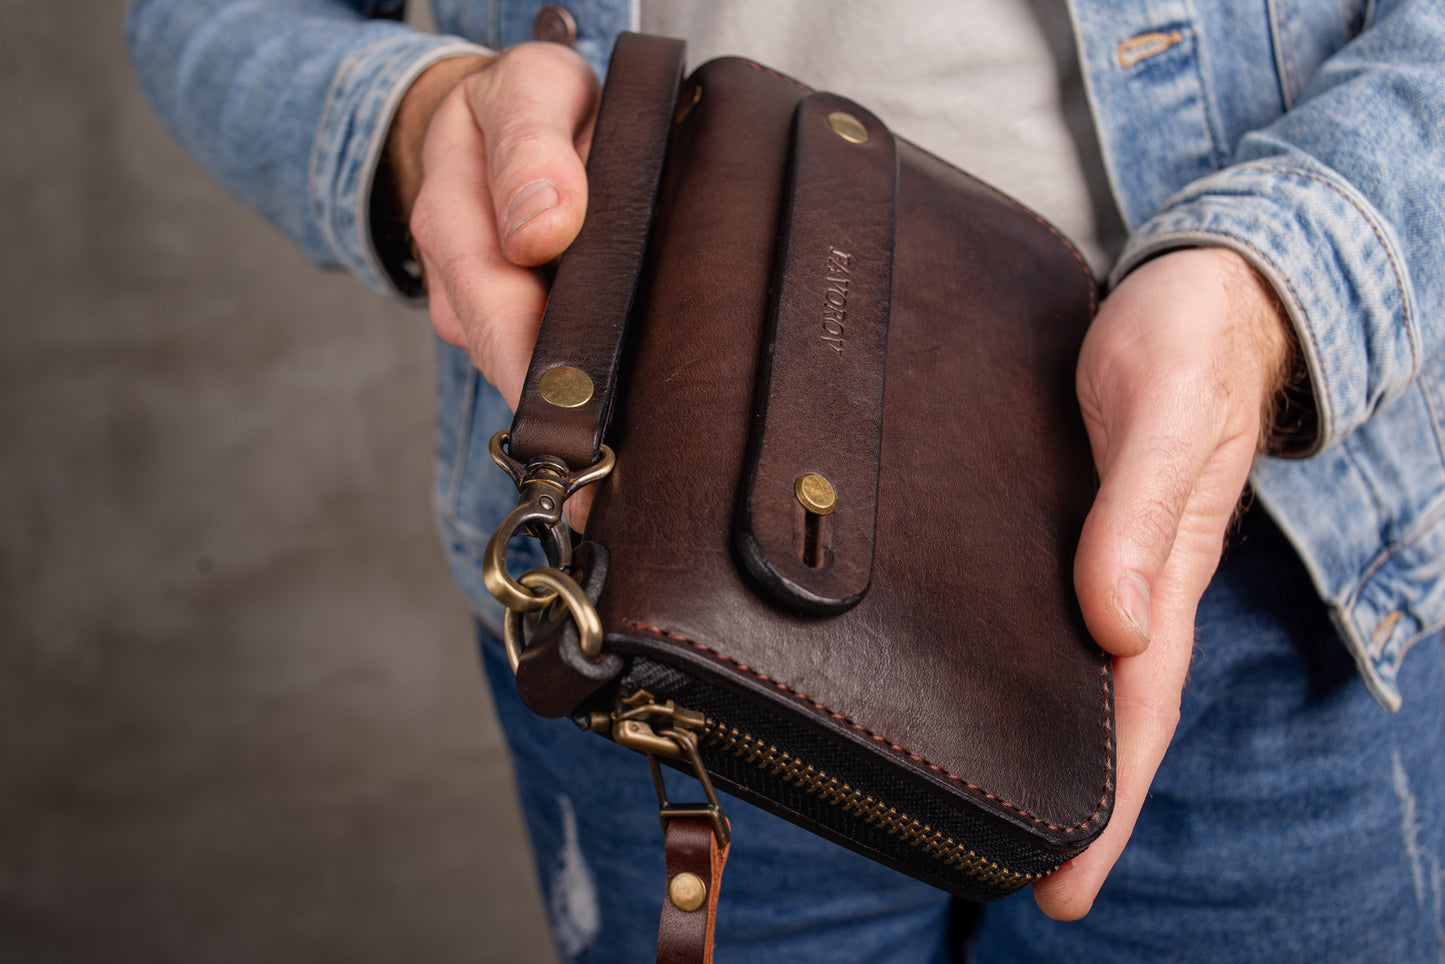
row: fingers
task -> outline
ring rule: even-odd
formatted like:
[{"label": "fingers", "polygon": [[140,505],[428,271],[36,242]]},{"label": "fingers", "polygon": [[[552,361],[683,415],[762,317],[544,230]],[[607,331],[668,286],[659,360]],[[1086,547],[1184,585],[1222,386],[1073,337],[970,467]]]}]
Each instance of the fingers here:
[{"label": "fingers", "polygon": [[489,212],[492,206],[481,135],[464,100],[449,97],[434,115],[424,153],[426,175],[412,216],[412,229],[428,282],[429,305],[434,327],[443,339],[465,348],[478,368],[515,408],[546,296],[544,285],[532,270],[512,264],[505,256]]},{"label": "fingers", "polygon": [[[496,388],[514,411],[517,407],[546,299],[545,286],[533,271],[512,265],[495,252],[484,253],[479,249],[470,256],[455,257],[439,264],[423,253],[423,267],[429,282],[429,309],[433,326],[442,340],[466,351],[488,382]],[[474,289],[479,284],[487,286],[481,291]]]},{"label": "fingers", "polygon": [[596,489],[595,483],[578,490],[565,504],[564,509],[568,523],[576,532],[585,532]]},{"label": "fingers", "polygon": [[1114,811],[1110,823],[1098,840],[1063,869],[1034,885],[1035,900],[1046,915],[1056,920],[1075,920],[1085,916],[1129,839],[1145,801],[1154,776],[1165,755],[1178,718],[1179,700],[1192,649],[1192,627],[1176,624],[1161,628],[1153,646],[1143,655],[1115,660],[1116,731],[1119,735]]},{"label": "fingers", "polygon": [[428,126],[422,152],[423,180],[411,215],[411,230],[425,271],[432,321],[441,339],[466,349],[477,367],[515,409],[546,300],[546,285],[531,267],[555,258],[573,240],[585,213],[587,193],[583,158],[596,106],[597,86],[589,67],[574,52],[556,45],[523,45],[462,80],[437,108]]},{"label": "fingers", "polygon": [[[1165,756],[1178,721],[1180,700],[1192,657],[1196,605],[1215,568],[1235,497],[1244,481],[1236,454],[1226,452],[1207,461],[1183,510],[1172,541],[1173,550],[1154,582],[1153,600],[1156,617],[1148,651],[1114,660],[1115,725],[1117,762],[1114,812],[1108,827],[1093,845],[1064,869],[1035,886],[1036,901],[1048,916],[1064,921],[1084,917],[1132,833],[1154,777]],[[1248,451],[1242,458],[1247,470]]]}]

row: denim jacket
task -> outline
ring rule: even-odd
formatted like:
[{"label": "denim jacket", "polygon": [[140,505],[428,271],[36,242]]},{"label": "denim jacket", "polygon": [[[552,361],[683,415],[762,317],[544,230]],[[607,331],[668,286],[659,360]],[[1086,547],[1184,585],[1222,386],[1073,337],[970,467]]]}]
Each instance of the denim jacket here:
[{"label": "denim jacket", "polygon": [[[1396,678],[1410,646],[1445,625],[1445,89],[1445,3],[1435,0],[1071,0],[1080,60],[1114,194],[1132,234],[1112,279],[1164,249],[1204,243],[1240,251],[1272,284],[1295,328],[1313,395],[1316,429],[1294,458],[1261,457],[1252,474],[1253,491],[1293,542],[1377,699],[1391,709],[1400,705]],[[484,46],[496,49],[529,39],[538,0],[433,0],[439,35],[417,33],[394,20],[398,0],[134,0],[126,29],[141,82],[161,116],[181,143],[235,194],[276,223],[318,264],[345,267],[381,290],[392,290],[371,242],[368,209],[371,181],[390,116],[409,82],[433,61]],[[484,596],[472,565],[508,495],[493,488],[484,442],[502,413],[458,351],[443,351],[440,516],[457,575],[475,603]],[[616,33],[633,25],[633,0],[571,0],[579,50],[601,73]]]}]

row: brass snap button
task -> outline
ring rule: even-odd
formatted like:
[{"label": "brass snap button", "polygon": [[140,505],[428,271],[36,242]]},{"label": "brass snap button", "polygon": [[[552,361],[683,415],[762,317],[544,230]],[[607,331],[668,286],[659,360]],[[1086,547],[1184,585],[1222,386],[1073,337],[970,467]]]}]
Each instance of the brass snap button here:
[{"label": "brass snap button", "polygon": [[558,4],[547,4],[539,9],[533,19],[532,28],[533,40],[557,43],[570,47],[574,45],[577,37],[577,26],[575,18],[566,8]]},{"label": "brass snap button", "polygon": [[691,913],[701,908],[707,900],[707,885],[697,874],[684,871],[673,877],[669,885],[669,898],[677,909],[686,913]]}]

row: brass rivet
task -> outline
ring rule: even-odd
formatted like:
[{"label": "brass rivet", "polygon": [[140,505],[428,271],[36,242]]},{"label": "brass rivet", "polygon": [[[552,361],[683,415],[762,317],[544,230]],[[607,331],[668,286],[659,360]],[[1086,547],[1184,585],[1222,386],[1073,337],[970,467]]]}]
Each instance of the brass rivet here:
[{"label": "brass rivet", "polygon": [[546,371],[539,380],[539,390],[543,399],[552,405],[562,408],[577,408],[587,403],[593,396],[594,388],[590,377],[579,369],[568,366],[558,366]]},{"label": "brass rivet", "polygon": [[577,36],[577,24],[573,15],[563,6],[556,4],[547,4],[539,9],[533,20],[532,27],[533,40],[563,44],[570,47],[574,46]]},{"label": "brass rivet", "polygon": [[681,123],[699,102],[702,95],[702,88],[700,84],[693,84],[690,91],[683,93],[678,102],[674,117],[674,123]]},{"label": "brass rivet", "polygon": [[684,912],[693,912],[702,907],[707,898],[707,885],[696,873],[682,872],[672,878],[669,884],[669,898],[675,907]]},{"label": "brass rivet", "polygon": [[804,508],[815,515],[826,515],[832,513],[836,507],[836,493],[830,482],[822,476],[815,474],[806,474],[795,480],[795,495]]},{"label": "brass rivet", "polygon": [[869,139],[869,134],[864,124],[855,117],[845,112],[833,112],[828,115],[827,120],[831,128],[841,137],[850,142],[859,144],[866,143]]}]

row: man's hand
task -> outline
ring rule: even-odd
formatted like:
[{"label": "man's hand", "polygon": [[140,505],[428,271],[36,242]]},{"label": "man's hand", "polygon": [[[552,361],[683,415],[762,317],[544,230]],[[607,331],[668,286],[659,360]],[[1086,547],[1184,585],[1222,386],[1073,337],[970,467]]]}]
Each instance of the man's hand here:
[{"label": "man's hand", "polygon": [[1114,657],[1118,765],[1115,810],[1106,832],[1085,853],[1035,887],[1035,898],[1046,914],[1059,920],[1084,916],[1129,837],[1179,717],[1180,698],[1191,658],[1196,607],[1219,562],[1222,545],[1287,369],[1291,336],[1272,292],[1241,256],[1220,247],[1173,251],[1138,267],[1105,301],[1083,344],[1077,371],[1077,390],[1102,486],[1082,532],[1075,562],[1075,586],[1087,625],[1097,642]]},{"label": "man's hand", "polygon": [[587,199],[585,164],[599,100],[599,84],[589,65],[571,49],[557,44],[536,43],[517,46],[494,58],[464,57],[441,61],[423,73],[407,92],[389,133],[387,155],[396,179],[400,210],[409,212],[411,233],[425,276],[432,324],[443,341],[467,350],[477,367],[515,409],[546,301],[546,285],[533,269],[561,255],[582,225]]}]

